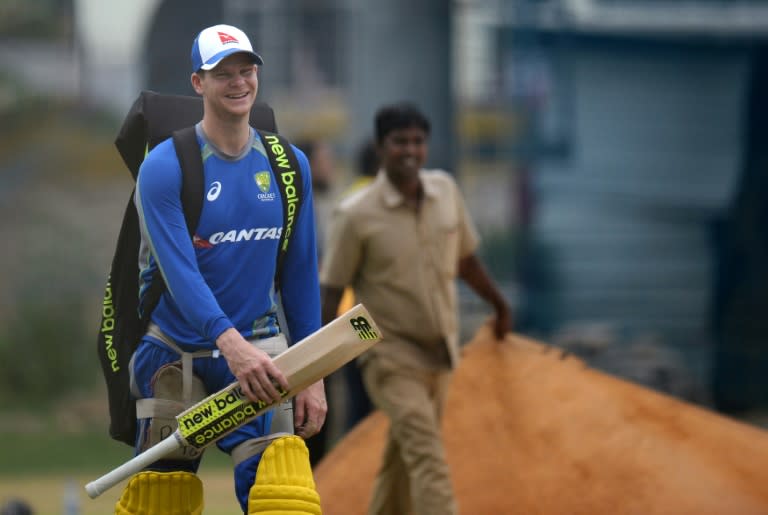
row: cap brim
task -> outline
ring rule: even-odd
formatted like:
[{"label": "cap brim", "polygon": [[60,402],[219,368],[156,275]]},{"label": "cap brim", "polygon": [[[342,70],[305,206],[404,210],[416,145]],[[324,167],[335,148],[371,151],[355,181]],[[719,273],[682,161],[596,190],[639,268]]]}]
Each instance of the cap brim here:
[{"label": "cap brim", "polygon": [[210,70],[214,68],[224,59],[236,53],[242,53],[250,56],[255,64],[259,65],[263,65],[263,60],[259,54],[250,51],[239,49],[228,49],[215,55],[200,67],[201,70]]}]

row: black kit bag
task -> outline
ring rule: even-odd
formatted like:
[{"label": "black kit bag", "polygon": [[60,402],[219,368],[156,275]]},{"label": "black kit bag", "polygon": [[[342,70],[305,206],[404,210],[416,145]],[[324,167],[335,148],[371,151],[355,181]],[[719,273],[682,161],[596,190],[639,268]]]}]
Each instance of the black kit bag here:
[{"label": "black kit bag", "polygon": [[[138,214],[133,201],[135,189],[129,196],[106,285],[97,340],[97,351],[107,387],[110,418],[109,434],[114,439],[134,447],[137,425],[135,400],[130,393],[128,364],[135,349],[146,331],[151,314],[166,287],[159,273],[153,278],[151,288],[145,293],[143,310],[140,314],[139,297],[139,269],[138,265],[140,234]],[[141,164],[147,152],[169,137],[173,137],[182,172],[182,204],[190,236],[194,234],[202,207],[203,192],[203,167],[201,155],[193,127],[203,117],[203,106],[201,97],[161,94],[144,90],[131,107],[115,141],[117,149],[135,181]],[[265,145],[276,180],[281,189],[284,213],[288,212],[288,196],[278,170],[289,165],[300,177],[298,162],[288,142],[278,135],[273,110],[266,104],[257,101],[250,112],[250,125],[271,141],[278,143],[284,154],[279,162],[269,143]],[[293,220],[297,219],[303,193],[300,179],[292,184],[295,189]],[[286,231],[284,222],[277,259],[279,273],[287,244],[283,239],[292,231]],[[277,289],[280,277],[275,277]]]}]

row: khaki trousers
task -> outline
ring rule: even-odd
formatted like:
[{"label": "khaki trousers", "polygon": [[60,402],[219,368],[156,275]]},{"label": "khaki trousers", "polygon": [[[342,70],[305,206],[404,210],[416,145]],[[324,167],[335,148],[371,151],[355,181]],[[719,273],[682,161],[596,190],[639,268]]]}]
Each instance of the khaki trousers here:
[{"label": "khaki trousers", "polygon": [[449,370],[436,371],[407,368],[392,362],[385,357],[376,356],[368,360],[362,368],[364,384],[373,404],[389,418],[390,428],[380,470],[374,485],[374,491],[368,511],[368,515],[456,515],[457,510],[444,450],[440,425],[443,407],[451,374]]}]

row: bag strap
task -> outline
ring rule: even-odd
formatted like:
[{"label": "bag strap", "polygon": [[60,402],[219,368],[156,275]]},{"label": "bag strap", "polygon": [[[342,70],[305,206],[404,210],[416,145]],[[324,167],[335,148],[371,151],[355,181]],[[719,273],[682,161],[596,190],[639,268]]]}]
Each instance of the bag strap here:
[{"label": "bag strap", "polygon": [[283,228],[281,232],[278,248],[277,263],[275,278],[275,291],[279,292],[281,275],[284,259],[288,249],[292,232],[298,219],[300,208],[303,203],[303,185],[301,171],[296,155],[289,141],[280,135],[267,131],[257,130],[265,145],[265,149],[280,190],[283,208]]},{"label": "bag strap", "polygon": [[199,220],[202,209],[203,199],[204,178],[202,157],[194,125],[173,132],[172,136],[177,156],[181,167],[182,175],[181,201],[190,238],[194,236]]}]

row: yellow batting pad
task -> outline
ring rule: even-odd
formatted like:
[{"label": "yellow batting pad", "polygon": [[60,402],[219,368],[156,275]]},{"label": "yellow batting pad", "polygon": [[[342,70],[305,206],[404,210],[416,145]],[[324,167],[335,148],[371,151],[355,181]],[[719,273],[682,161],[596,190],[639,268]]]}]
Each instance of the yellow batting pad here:
[{"label": "yellow batting pad", "polygon": [[257,471],[255,483],[249,493],[248,514],[277,515],[321,515],[322,511],[309,460],[309,453],[304,441],[300,437],[291,435],[276,440],[267,447],[263,454]]},{"label": "yellow batting pad", "polygon": [[204,510],[202,481],[194,474],[189,472],[163,472],[145,471],[137,474],[131,478],[115,508],[115,515],[201,515]]}]

